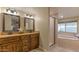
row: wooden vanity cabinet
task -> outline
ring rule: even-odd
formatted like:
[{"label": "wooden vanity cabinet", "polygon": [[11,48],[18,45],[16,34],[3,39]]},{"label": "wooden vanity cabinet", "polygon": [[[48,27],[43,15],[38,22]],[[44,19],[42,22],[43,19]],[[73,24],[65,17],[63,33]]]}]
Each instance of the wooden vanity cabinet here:
[{"label": "wooden vanity cabinet", "polygon": [[34,49],[39,47],[39,33],[34,33],[30,34],[26,35],[28,34],[20,34],[14,35],[14,34],[10,36],[9,34],[8,37],[3,36],[5,37],[3,38],[2,39],[0,35],[0,52],[25,52],[30,51]]}]

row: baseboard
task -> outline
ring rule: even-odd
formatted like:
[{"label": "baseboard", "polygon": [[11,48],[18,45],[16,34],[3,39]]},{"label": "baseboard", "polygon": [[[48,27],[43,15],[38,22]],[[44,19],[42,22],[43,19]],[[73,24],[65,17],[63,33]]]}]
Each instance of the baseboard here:
[{"label": "baseboard", "polygon": [[45,52],[47,52],[47,49],[40,47],[39,48]]}]

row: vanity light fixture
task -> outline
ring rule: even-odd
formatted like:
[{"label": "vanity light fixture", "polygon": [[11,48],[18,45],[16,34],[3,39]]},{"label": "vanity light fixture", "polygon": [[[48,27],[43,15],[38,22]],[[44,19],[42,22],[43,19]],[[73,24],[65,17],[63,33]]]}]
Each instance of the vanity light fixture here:
[{"label": "vanity light fixture", "polygon": [[29,15],[31,16],[29,17],[33,19],[34,18],[33,15]]},{"label": "vanity light fixture", "polygon": [[30,18],[29,14],[26,14],[26,17],[29,18]]},{"label": "vanity light fixture", "polygon": [[10,15],[11,12],[9,7],[7,10],[6,8],[6,13],[9,13]]},{"label": "vanity light fixture", "polygon": [[6,13],[10,14],[17,15],[17,13],[15,9],[12,9],[8,8],[7,10],[6,8]]},{"label": "vanity light fixture", "polygon": [[30,18],[34,19],[32,18],[34,18],[33,15],[25,14],[25,17]]},{"label": "vanity light fixture", "polygon": [[16,15],[17,15],[17,12],[15,11],[11,14]]}]

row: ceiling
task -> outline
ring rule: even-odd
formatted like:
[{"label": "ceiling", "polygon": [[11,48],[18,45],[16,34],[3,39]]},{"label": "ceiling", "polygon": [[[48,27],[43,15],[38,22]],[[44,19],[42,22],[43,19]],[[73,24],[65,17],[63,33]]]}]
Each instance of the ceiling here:
[{"label": "ceiling", "polygon": [[79,16],[79,7],[51,7],[50,10],[50,16],[54,16],[58,18],[62,18],[65,17],[63,18],[70,17]]},{"label": "ceiling", "polygon": [[51,7],[50,10],[50,16],[54,16],[57,17],[58,15],[58,8],[56,7]]}]

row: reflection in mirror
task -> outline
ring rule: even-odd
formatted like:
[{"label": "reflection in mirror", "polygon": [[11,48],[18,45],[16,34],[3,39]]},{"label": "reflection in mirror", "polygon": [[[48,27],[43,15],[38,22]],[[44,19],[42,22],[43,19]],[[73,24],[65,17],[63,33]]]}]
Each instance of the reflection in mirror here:
[{"label": "reflection in mirror", "polygon": [[26,18],[24,19],[25,31],[29,32],[33,32],[34,30],[34,19],[28,18]]},{"label": "reflection in mirror", "polygon": [[11,22],[12,30],[15,31],[19,31],[19,17],[13,16],[12,17],[12,21],[11,19],[12,24]]},{"label": "reflection in mirror", "polygon": [[7,32],[7,31],[11,32],[9,31],[14,32],[18,32],[20,28],[20,17],[18,16],[7,14],[3,14],[3,31]]}]

